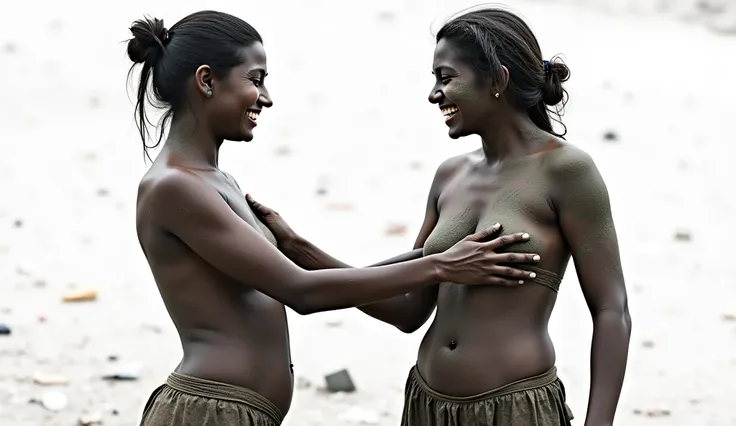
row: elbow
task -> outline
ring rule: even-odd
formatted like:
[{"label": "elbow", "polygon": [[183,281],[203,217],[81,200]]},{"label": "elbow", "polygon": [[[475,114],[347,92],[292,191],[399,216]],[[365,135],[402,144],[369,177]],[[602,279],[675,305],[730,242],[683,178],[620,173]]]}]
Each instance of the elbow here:
[{"label": "elbow", "polygon": [[421,324],[415,324],[407,323],[405,324],[395,324],[395,327],[405,334],[411,334],[418,330],[421,326]]},{"label": "elbow", "polygon": [[300,315],[308,315],[316,313],[321,311],[318,305],[309,297],[308,292],[304,291],[298,291],[294,292],[293,299],[287,304],[290,308]]},{"label": "elbow", "polygon": [[627,305],[620,309],[602,309],[597,311],[593,318],[593,323],[604,323],[609,324],[618,323],[625,330],[627,335],[630,337],[632,329],[632,319]]},{"label": "elbow", "polygon": [[296,286],[292,292],[288,306],[300,315],[309,315],[327,310],[324,301],[318,293],[316,287],[306,282]]}]

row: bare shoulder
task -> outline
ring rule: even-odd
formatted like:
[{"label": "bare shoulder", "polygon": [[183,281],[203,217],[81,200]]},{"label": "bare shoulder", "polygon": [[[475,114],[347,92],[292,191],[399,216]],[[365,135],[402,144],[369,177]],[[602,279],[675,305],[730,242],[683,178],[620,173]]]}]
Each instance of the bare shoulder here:
[{"label": "bare shoulder", "polygon": [[212,197],[217,195],[217,191],[208,185],[196,174],[182,169],[172,168],[167,168],[144,177],[139,186],[139,197],[138,202],[139,212],[144,213],[152,219],[157,220],[166,220],[169,216],[190,213],[193,208],[204,203]]},{"label": "bare shoulder", "polygon": [[549,151],[547,154],[543,164],[546,172],[551,181],[563,187],[570,185],[593,184],[604,184],[596,164],[592,157],[586,152],[580,148],[567,143],[560,143],[558,147]]},{"label": "bare shoulder", "polygon": [[438,168],[435,175],[435,183],[442,184],[453,178],[462,168],[470,163],[474,155],[477,155],[477,151],[475,151],[454,156],[443,161]]}]

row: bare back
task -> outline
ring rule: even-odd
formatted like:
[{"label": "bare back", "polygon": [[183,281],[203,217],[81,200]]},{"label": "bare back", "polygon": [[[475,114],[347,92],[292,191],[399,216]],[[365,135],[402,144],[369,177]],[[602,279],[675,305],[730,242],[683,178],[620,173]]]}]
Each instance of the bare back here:
[{"label": "bare back", "polygon": [[453,176],[449,178],[438,199],[439,220],[424,245],[425,255],[444,251],[466,235],[497,222],[503,224],[502,235],[528,231],[533,236],[529,242],[507,246],[500,251],[540,253],[541,261],[533,269],[538,277],[516,288],[495,286],[473,287],[443,282],[439,290],[436,316],[420,347],[418,362],[420,372],[435,390],[457,396],[475,395],[517,380],[545,372],[555,364],[555,352],[546,327],[556,300],[556,292],[571,255],[558,224],[550,181],[547,176],[548,163],[570,148],[555,143],[547,150],[506,162],[499,168],[484,164],[482,150],[459,157]]},{"label": "bare back", "polygon": [[[137,205],[137,227],[138,237],[166,307],[179,333],[183,350],[183,359],[176,371],[191,376],[242,386],[258,392],[272,402],[284,413],[288,412],[292,396],[293,382],[287,320],[284,305],[270,297],[246,286],[216,269],[195,253],[177,237],[165,231],[153,218],[151,197],[157,184],[169,173],[181,171],[171,167],[163,152],[140,182]],[[275,245],[275,241],[269,230],[255,218],[236,182],[229,176],[217,170],[188,170],[218,192],[237,215]],[[177,209],[175,204],[166,208]]]}]

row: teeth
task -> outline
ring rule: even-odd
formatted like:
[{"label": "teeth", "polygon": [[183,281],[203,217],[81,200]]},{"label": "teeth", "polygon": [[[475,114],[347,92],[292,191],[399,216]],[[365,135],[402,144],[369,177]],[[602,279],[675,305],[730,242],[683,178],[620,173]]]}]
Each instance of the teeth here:
[{"label": "teeth", "polygon": [[248,111],[247,113],[247,117],[254,121],[256,121],[259,115],[259,113],[251,111]]},{"label": "teeth", "polygon": [[448,116],[458,111],[457,107],[453,106],[449,106],[441,109],[441,111],[444,116]]}]

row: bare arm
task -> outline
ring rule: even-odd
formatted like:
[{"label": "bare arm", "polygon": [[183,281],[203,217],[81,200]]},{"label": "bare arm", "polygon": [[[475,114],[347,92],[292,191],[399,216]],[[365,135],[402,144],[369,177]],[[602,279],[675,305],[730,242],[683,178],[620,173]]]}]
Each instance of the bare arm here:
[{"label": "bare arm", "polygon": [[554,167],[552,178],[559,190],[554,199],[563,233],[570,248],[580,283],[593,320],[594,327],[591,352],[591,384],[585,426],[607,426],[612,425],[625,374],[631,329],[631,321],[628,309],[627,294],[620,259],[617,237],[613,221],[608,193],[604,182],[592,159],[586,154],[574,148],[566,147],[567,152],[561,156]]},{"label": "bare arm", "polygon": [[[438,284],[421,289],[378,302],[358,307],[363,312],[375,318],[392,325],[407,333],[415,331],[425,323],[436,306]],[[298,236],[288,225],[278,213],[247,196],[246,198],[254,210],[278,238],[280,250],[299,266],[309,270],[315,270],[337,268],[350,268],[351,266],[329,255],[308,241]],[[423,256],[422,247],[436,225],[439,215],[437,203],[441,189],[456,171],[464,156],[448,159],[439,167],[430,190],[426,208],[425,218],[414,246],[414,250],[370,266],[372,267],[388,265],[419,259]],[[516,285],[519,279],[529,279],[530,272],[512,268],[504,268],[498,267],[493,284],[500,285]],[[516,255],[516,262],[533,262],[533,254]],[[521,233],[515,238],[504,238],[502,245],[520,241]]]},{"label": "bare arm", "polygon": [[[178,171],[170,174],[157,183],[148,195],[148,211],[154,221],[166,231],[176,236],[205,261],[228,276],[278,300],[302,314],[351,307],[391,297],[421,288],[451,276],[473,285],[491,282],[490,273],[498,262],[493,249],[498,248],[492,243],[479,243],[467,239],[445,253],[395,265],[371,268],[306,271],[295,265],[264,239],[249,225],[234,213],[218,193],[207,185],[197,176],[184,171]],[[479,239],[487,237],[484,232],[472,236]]]},{"label": "bare arm", "polygon": [[[359,306],[360,310],[372,317],[396,327],[402,331],[408,333],[415,331],[423,325],[435,309],[439,285],[434,283],[428,287],[370,304]],[[423,254],[422,247],[436,225],[439,215],[437,207],[437,201],[441,187],[454,171],[458,160],[450,159],[441,165],[435,175],[427,201],[425,218],[414,246],[414,250],[370,266],[382,266],[421,258]],[[307,269],[340,268],[349,268],[350,266],[332,257],[304,239],[297,237],[288,244],[284,244],[282,249],[287,256],[301,266]]]}]

